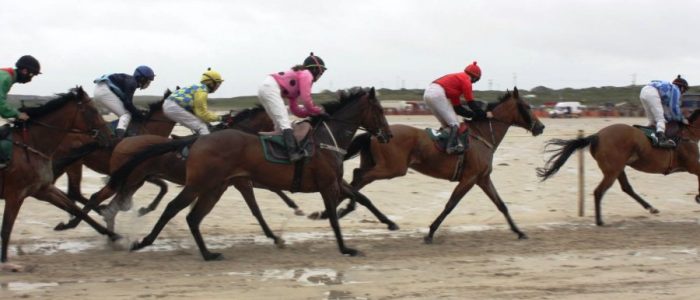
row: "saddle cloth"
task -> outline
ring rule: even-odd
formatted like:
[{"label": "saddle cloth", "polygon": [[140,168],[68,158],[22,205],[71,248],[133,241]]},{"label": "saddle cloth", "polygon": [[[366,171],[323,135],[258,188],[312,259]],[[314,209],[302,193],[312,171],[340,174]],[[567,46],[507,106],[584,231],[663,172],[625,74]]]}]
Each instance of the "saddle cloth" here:
[{"label": "saddle cloth", "polygon": [[[435,146],[440,152],[445,153],[447,143],[449,135],[448,128],[438,129],[438,130],[431,128],[425,128],[426,132],[430,138],[434,143]],[[469,136],[469,128],[467,123],[463,121],[460,125],[458,132],[458,137],[462,144],[466,146]]]}]

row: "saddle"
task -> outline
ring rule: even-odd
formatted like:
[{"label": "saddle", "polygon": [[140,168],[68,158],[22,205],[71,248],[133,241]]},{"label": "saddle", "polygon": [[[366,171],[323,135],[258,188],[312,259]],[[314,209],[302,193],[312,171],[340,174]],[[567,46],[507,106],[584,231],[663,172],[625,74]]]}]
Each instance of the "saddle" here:
[{"label": "saddle", "polygon": [[[634,125],[632,126],[642,131],[644,134],[650,141],[653,147],[658,147],[658,139],[656,136],[656,126],[650,126]],[[666,136],[670,139],[674,141],[677,146],[680,141],[680,137],[676,135],[680,132],[680,124],[674,121],[668,123],[665,131]]]},{"label": "saddle", "polygon": [[[442,128],[437,130],[432,128],[425,128],[425,130],[428,135],[433,142],[437,150],[443,153],[446,153],[446,147],[448,140],[449,135],[448,128]],[[466,145],[469,138],[469,126],[467,122],[461,122],[458,132],[458,137],[462,144]]]},{"label": "saddle", "polygon": [[[267,161],[275,163],[286,164],[290,164],[287,148],[282,137],[281,132],[259,132],[259,138],[263,148],[263,152]],[[311,124],[307,121],[302,121],[298,122],[295,122],[292,126],[295,138],[299,144],[300,147],[304,149],[313,156],[315,149],[313,140],[309,134],[312,128]]]}]

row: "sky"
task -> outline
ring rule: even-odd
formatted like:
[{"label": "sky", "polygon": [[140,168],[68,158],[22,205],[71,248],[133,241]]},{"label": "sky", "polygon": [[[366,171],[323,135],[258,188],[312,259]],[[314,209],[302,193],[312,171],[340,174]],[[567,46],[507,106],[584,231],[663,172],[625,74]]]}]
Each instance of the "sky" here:
[{"label": "sky", "polygon": [[0,12],[0,67],[11,67],[21,55],[32,54],[41,62],[43,73],[28,84],[15,84],[11,94],[51,95],[80,84],[92,92],[93,80],[105,73],[131,73],[139,65],[145,64],[155,69],[156,79],[147,90],[138,90],[136,95],[160,95],[166,88],[195,84],[208,67],[220,72],[226,81],[212,97],[231,97],[257,94],[258,86],[268,74],[286,70],[303,61],[311,51],[325,60],[328,70],[314,86],[314,92],[361,86],[384,88],[424,88],[433,80],[445,74],[459,72],[475,60],[483,71],[482,79],[473,87],[477,90],[546,87],[550,88],[640,85],[653,79],[670,80],[680,73],[693,85],[700,85],[700,39],[696,37],[700,1],[665,1],[543,0],[532,1],[486,0],[394,0],[214,1],[44,0],[3,1]]}]

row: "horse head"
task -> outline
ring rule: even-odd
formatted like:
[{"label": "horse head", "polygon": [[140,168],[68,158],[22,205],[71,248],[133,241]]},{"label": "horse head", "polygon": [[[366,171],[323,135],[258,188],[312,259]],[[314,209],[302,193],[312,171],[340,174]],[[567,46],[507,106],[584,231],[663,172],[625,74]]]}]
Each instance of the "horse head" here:
[{"label": "horse head", "polygon": [[525,129],[531,132],[533,136],[536,136],[542,134],[545,127],[543,123],[534,115],[529,104],[521,99],[517,87],[515,87],[513,92],[507,91],[505,95],[501,97],[497,103],[489,104],[489,110],[493,112],[494,119],[505,123],[512,124]]},{"label": "horse head", "polygon": [[385,116],[383,108],[379,100],[377,99],[374,87],[368,89],[364,88],[354,88],[347,91],[342,91],[340,97],[342,101],[349,101],[343,99],[351,99],[356,98],[355,102],[358,106],[358,110],[360,114],[360,126],[365,128],[370,134],[376,136],[379,142],[383,143],[387,143],[391,138],[393,136]]}]

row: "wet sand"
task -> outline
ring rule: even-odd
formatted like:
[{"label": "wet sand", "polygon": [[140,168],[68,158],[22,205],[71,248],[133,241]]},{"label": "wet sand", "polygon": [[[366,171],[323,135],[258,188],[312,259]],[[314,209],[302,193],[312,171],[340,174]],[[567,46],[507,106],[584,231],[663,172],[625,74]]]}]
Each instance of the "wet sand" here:
[{"label": "wet sand", "polygon": [[[516,223],[529,235],[529,240],[517,240],[494,205],[480,190],[472,190],[441,226],[432,245],[423,245],[422,238],[431,222],[440,213],[455,183],[431,178],[410,171],[405,177],[375,182],[362,190],[376,205],[402,228],[391,233],[363,207],[340,221],[349,246],[362,250],[366,256],[348,257],[339,254],[329,223],[297,216],[269,191],[255,190],[264,215],[272,229],[286,240],[286,247],[280,250],[265,238],[237,191],[231,188],[200,227],[211,249],[224,253],[225,261],[203,262],[186,225],[185,211],[173,219],[152,247],[134,253],[116,249],[84,223],[70,232],[53,232],[54,225],[68,217],[60,210],[30,198],[24,203],[13,232],[9,260],[26,268],[20,273],[0,272],[0,298],[113,298],[366,299],[446,298],[557,299],[603,298],[632,299],[692,299],[700,290],[698,247],[700,206],[693,199],[698,189],[698,180],[687,172],[665,176],[628,171],[629,180],[638,193],[662,212],[652,216],[614,184],[602,202],[606,227],[593,226],[592,192],[601,176],[592,158],[586,153],[586,217],[577,217],[577,162],[574,156],[555,177],[543,183],[538,181],[534,168],[544,165],[543,143],[553,137],[573,138],[579,128],[591,133],[612,123],[642,123],[644,119],[594,119],[560,120],[542,119],[547,127],[543,136],[531,137],[524,129],[512,128],[496,153],[492,178],[501,196],[505,200]],[[139,239],[149,232],[167,202],[180,190],[173,184],[161,208],[139,219],[134,210],[148,203],[158,191],[148,184],[137,194],[133,212],[119,214],[116,230],[126,237],[124,242]],[[293,198],[307,214],[324,206],[318,194],[292,194]],[[419,127],[437,126],[430,116],[391,116],[389,122],[410,124]],[[99,190],[103,176],[87,171],[84,177],[84,194]],[[359,161],[352,160],[346,164],[346,179]]]}]

